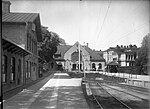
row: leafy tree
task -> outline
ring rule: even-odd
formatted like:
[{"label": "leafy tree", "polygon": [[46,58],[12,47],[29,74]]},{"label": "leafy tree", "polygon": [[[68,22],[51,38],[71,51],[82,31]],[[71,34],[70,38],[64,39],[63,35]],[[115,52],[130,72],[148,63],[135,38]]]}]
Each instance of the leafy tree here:
[{"label": "leafy tree", "polygon": [[148,65],[148,61],[150,60],[148,60],[150,48],[150,33],[148,33],[143,39],[141,45],[141,46],[138,52],[138,57],[135,62],[135,65],[138,66],[139,66],[139,74],[147,74],[148,73],[146,67]]},{"label": "leafy tree", "polygon": [[53,55],[56,53],[57,49],[57,47],[60,43],[59,37],[58,34],[57,34],[54,32],[52,32],[48,31],[48,28],[43,26],[41,27],[42,33],[42,39],[43,41],[40,46],[41,50],[40,50],[39,54],[42,59],[46,60],[46,62],[49,62],[52,58],[53,60]]}]

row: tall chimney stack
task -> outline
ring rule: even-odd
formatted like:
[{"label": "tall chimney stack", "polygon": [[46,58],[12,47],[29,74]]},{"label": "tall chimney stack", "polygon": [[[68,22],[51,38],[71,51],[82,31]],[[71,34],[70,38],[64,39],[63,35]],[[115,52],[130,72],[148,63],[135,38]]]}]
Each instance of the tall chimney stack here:
[{"label": "tall chimney stack", "polygon": [[87,43],[87,47],[89,47],[89,43]]},{"label": "tall chimney stack", "polygon": [[11,5],[10,1],[2,1],[2,12],[10,12],[10,5]]}]

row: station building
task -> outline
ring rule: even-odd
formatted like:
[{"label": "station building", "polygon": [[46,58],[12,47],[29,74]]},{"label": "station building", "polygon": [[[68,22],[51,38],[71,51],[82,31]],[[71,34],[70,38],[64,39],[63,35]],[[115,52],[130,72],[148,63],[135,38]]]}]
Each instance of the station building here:
[{"label": "station building", "polygon": [[[73,45],[60,45],[57,47],[57,51],[54,56],[54,58],[56,62],[58,69],[58,70],[62,70],[73,71],[79,70],[79,65],[81,71],[86,70],[86,71],[95,70],[95,71],[98,70],[104,70],[105,62],[104,58],[94,50],[91,49],[87,46],[89,45],[82,45],[78,42],[77,42]],[[52,61],[50,65],[51,67],[55,65]],[[79,53],[79,49],[80,51],[80,56]],[[80,62],[80,66],[79,64]]]},{"label": "station building", "polygon": [[11,90],[18,88],[22,89],[24,85],[36,80],[39,78],[38,69],[38,58],[37,43],[41,41],[42,41],[41,32],[41,28],[40,17],[38,13],[20,13],[10,12],[10,7],[11,3],[8,1],[2,1],[2,90],[4,95]]}]

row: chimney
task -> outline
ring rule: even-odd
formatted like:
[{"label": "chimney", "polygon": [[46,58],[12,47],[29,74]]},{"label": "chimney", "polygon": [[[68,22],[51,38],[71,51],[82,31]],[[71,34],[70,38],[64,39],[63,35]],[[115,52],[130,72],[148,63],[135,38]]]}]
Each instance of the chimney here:
[{"label": "chimney", "polygon": [[2,1],[2,12],[10,12],[10,5],[11,5],[10,1]]},{"label": "chimney", "polygon": [[87,43],[87,47],[89,47],[89,43]]}]

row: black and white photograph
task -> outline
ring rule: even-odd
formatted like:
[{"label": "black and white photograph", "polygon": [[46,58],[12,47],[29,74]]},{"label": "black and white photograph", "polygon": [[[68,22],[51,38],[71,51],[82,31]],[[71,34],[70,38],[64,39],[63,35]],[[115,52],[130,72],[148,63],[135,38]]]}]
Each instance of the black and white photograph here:
[{"label": "black and white photograph", "polygon": [[150,109],[150,0],[1,0],[2,7],[0,49],[0,73],[0,101],[1,109]]}]

